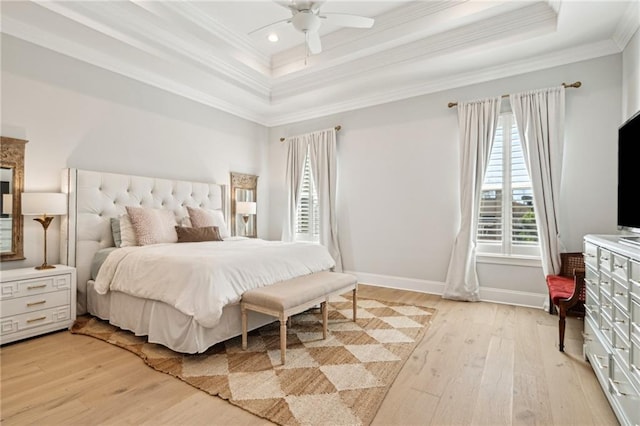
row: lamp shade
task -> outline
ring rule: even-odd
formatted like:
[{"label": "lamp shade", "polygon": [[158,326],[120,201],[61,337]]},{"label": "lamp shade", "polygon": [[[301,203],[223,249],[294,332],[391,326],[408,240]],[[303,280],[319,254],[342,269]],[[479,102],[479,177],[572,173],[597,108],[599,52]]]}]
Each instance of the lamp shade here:
[{"label": "lamp shade", "polygon": [[5,193],[7,194],[2,194],[2,214],[13,214],[13,194],[9,193]]},{"label": "lamp shade", "polygon": [[257,203],[255,202],[248,202],[244,201],[242,202],[236,202],[236,212],[237,214],[246,215],[252,215],[256,214],[257,208]]},{"label": "lamp shade", "polygon": [[67,215],[67,198],[66,194],[60,193],[22,193],[22,215]]}]

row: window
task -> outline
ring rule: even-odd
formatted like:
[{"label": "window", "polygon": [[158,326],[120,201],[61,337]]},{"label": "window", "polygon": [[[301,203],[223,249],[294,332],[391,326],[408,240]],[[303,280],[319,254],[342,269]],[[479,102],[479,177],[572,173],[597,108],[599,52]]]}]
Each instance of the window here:
[{"label": "window", "polygon": [[538,234],[534,212],[531,180],[525,162],[517,128],[512,114],[501,114],[482,188],[477,235],[478,252],[508,255],[526,255],[539,256]]},{"label": "window", "polygon": [[295,239],[298,241],[304,241],[319,242],[319,211],[317,194],[311,171],[309,152],[307,152],[303,168],[302,186],[299,203],[297,208],[296,219],[296,234]]}]

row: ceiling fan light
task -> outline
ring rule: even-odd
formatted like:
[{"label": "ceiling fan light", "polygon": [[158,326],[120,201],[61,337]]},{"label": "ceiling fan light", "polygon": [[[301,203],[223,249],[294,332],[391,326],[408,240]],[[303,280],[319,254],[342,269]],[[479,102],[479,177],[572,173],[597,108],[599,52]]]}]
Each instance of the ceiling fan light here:
[{"label": "ceiling fan light", "polygon": [[305,32],[314,32],[318,30],[321,23],[320,19],[317,15],[312,12],[308,11],[300,11],[293,16],[291,20],[293,25],[298,31]]},{"label": "ceiling fan light", "polygon": [[270,33],[267,37],[267,38],[270,42],[275,43],[279,41],[279,37],[278,37],[277,33]]}]

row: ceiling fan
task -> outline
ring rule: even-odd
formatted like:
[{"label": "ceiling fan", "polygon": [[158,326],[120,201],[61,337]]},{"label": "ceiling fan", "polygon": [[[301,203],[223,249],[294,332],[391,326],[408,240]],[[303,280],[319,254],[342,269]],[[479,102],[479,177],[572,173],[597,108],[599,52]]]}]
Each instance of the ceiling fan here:
[{"label": "ceiling fan", "polygon": [[295,29],[305,34],[305,40],[308,51],[313,54],[319,54],[322,50],[321,41],[318,31],[323,22],[338,26],[352,28],[371,28],[375,21],[373,18],[349,14],[335,13],[320,13],[320,7],[326,0],[313,1],[295,0],[274,0],[274,2],[286,8],[291,12],[292,17],[278,21],[272,23],[252,31],[249,34],[260,32],[276,27],[282,24],[292,24]]}]

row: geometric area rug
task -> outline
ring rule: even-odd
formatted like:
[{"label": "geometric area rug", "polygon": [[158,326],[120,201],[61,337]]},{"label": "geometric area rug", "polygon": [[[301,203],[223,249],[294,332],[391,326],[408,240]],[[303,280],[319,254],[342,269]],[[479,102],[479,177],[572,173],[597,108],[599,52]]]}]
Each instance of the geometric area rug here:
[{"label": "geometric area rug", "polygon": [[366,425],[371,422],[395,378],[426,331],[435,311],[434,309],[372,299],[359,298],[357,323],[352,321],[352,304],[348,297],[337,296],[329,301],[329,322],[327,340],[322,340],[322,318],[319,309],[313,309],[294,316],[287,335],[287,357],[284,367],[280,361],[279,322],[275,322],[248,333],[248,350],[242,351],[240,336],[215,345],[202,354],[186,354],[175,352],[161,345],[148,343],[144,336],[140,337],[91,316],[79,317],[72,328],[72,333],[91,336],[128,350],[142,358],[146,364],[156,370],[173,376],[211,395],[219,397],[256,415],[282,425]]}]

